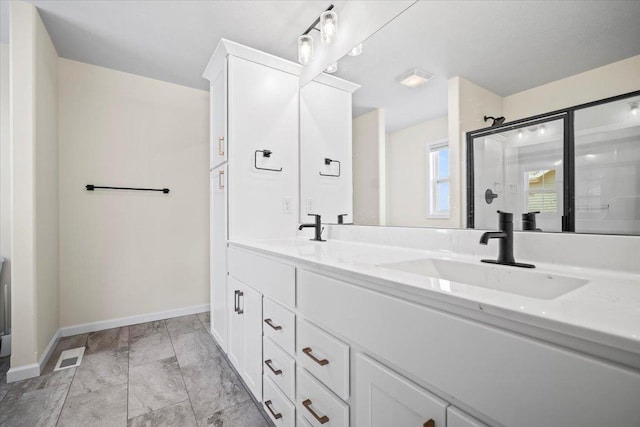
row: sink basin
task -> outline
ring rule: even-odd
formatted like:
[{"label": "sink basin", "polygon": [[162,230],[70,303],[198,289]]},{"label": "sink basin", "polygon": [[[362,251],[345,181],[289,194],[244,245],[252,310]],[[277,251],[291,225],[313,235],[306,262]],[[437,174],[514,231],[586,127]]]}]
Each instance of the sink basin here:
[{"label": "sink basin", "polygon": [[468,285],[480,287],[540,299],[553,299],[585,285],[588,281],[580,278],[547,273],[534,270],[507,266],[493,265],[438,259],[427,258],[416,260],[378,265],[379,267],[413,274],[441,279]]}]

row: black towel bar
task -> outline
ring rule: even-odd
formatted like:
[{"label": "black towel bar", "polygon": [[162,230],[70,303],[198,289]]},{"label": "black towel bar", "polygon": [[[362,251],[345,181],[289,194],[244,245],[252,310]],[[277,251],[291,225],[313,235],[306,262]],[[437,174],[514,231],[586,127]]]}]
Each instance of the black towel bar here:
[{"label": "black towel bar", "polygon": [[165,194],[168,194],[170,190],[167,188],[158,189],[146,188],[119,187],[105,186],[97,186],[89,184],[90,185],[86,185],[86,190],[89,191],[93,191],[96,189],[108,189],[123,190],[146,191],[152,191],[161,192]]}]

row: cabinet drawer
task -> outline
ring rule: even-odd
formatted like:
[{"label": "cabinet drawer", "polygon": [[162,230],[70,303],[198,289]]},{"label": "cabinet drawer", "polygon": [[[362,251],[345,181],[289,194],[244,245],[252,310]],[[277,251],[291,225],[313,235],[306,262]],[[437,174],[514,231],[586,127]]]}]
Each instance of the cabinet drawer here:
[{"label": "cabinet drawer", "polygon": [[312,425],[303,418],[299,416],[296,419],[296,427],[313,427]]},{"label": "cabinet drawer", "polygon": [[393,425],[404,426],[420,426],[445,427],[446,421],[446,410],[448,403],[430,393],[391,370],[362,354],[356,354],[356,377],[355,381],[356,409],[356,425],[364,427],[384,427]]},{"label": "cabinet drawer", "polygon": [[244,283],[254,288],[264,295],[273,299],[288,307],[295,307],[295,268],[240,249],[230,247],[228,251],[228,268],[229,274]]},{"label": "cabinet drawer", "polygon": [[295,400],[295,360],[281,349],[268,337],[264,337],[263,345],[264,371],[264,375],[272,380],[291,400]]},{"label": "cabinet drawer", "polygon": [[303,369],[298,368],[296,382],[297,386],[296,405],[298,414],[313,426],[338,427],[340,426],[349,427],[349,406],[337,397],[329,390],[321,384]]},{"label": "cabinet drawer", "polygon": [[293,356],[295,352],[295,314],[265,297],[263,309],[264,325],[263,324],[264,335],[270,338],[287,352]]},{"label": "cabinet drawer", "polygon": [[264,398],[263,405],[269,416],[276,426],[289,427],[294,427],[296,423],[295,418],[295,407],[291,402],[278,388],[270,379],[266,378],[264,379],[263,394]]},{"label": "cabinet drawer", "polygon": [[297,359],[300,364],[343,399],[347,400],[349,396],[349,346],[309,322],[302,320],[298,325],[297,350]]},{"label": "cabinet drawer", "polygon": [[447,409],[447,427],[487,427],[487,425],[479,421],[455,407],[449,406]]}]

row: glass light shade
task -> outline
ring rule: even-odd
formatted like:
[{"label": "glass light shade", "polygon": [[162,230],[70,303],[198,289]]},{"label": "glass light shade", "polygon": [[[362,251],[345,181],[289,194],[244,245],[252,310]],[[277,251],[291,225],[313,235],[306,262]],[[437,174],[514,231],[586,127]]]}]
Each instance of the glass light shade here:
[{"label": "glass light shade", "polygon": [[338,63],[336,62],[328,67],[325,71],[328,73],[335,73],[338,69]]},{"label": "glass light shade", "polygon": [[349,56],[357,56],[361,54],[363,49],[363,47],[362,43],[360,43],[350,50],[348,53]]},{"label": "glass light shade", "polygon": [[313,38],[309,35],[301,35],[298,39],[298,56],[300,64],[305,65],[310,61],[313,56],[314,51],[313,42]]},{"label": "glass light shade", "polygon": [[321,39],[322,43],[327,44],[331,44],[337,35],[338,29],[338,18],[336,13],[332,11],[326,11],[321,14],[319,25],[320,23]]}]

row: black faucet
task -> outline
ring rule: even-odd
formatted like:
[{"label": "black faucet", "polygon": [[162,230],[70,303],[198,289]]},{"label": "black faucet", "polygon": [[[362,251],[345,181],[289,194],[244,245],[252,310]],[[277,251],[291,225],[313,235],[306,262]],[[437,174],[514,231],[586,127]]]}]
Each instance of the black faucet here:
[{"label": "black faucet", "polygon": [[489,239],[500,239],[498,256],[497,260],[482,259],[481,261],[487,263],[497,264],[527,268],[535,268],[535,266],[531,264],[519,263],[515,262],[513,251],[513,215],[514,214],[498,210],[499,218],[499,232],[487,232],[483,233],[480,239],[480,244],[484,245],[488,244]]},{"label": "black faucet", "polygon": [[522,216],[522,230],[525,231],[542,231],[541,229],[537,228],[536,223],[536,214],[540,214],[540,211],[532,211],[534,212],[523,213]]},{"label": "black faucet", "polygon": [[324,241],[321,236],[323,229],[321,225],[321,215],[317,214],[309,214],[307,215],[315,217],[314,223],[312,223],[300,224],[299,229],[300,231],[304,228],[309,228],[314,226],[315,230],[314,238],[309,240],[316,241]]},{"label": "black faucet", "polygon": [[349,215],[347,214],[340,214],[338,215],[337,216],[337,223],[340,224],[344,224],[344,217]]}]

